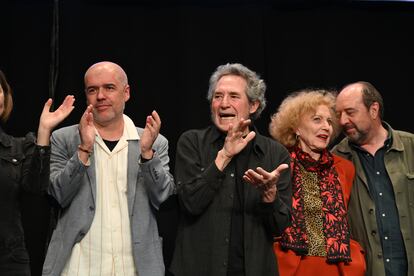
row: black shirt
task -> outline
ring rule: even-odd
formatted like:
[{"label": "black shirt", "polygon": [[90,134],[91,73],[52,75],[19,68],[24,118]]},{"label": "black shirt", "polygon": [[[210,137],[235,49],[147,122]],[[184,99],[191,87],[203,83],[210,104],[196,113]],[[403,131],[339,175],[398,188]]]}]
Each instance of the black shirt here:
[{"label": "black shirt", "polygon": [[244,185],[251,185],[243,180],[243,176],[248,167],[249,154],[251,150],[251,143],[249,143],[241,152],[232,159],[235,166],[235,171],[237,176],[235,180],[235,191],[233,201],[233,209],[231,219],[231,229],[229,249],[229,255],[228,276],[239,276],[244,275],[244,245],[243,238],[244,234],[243,227],[244,221],[243,217],[244,209]]},{"label": "black shirt", "polygon": [[[236,170],[236,166],[246,166],[237,164],[236,158],[230,162],[222,173],[214,163],[218,151],[223,147],[223,135],[214,125],[202,130],[190,130],[181,135],[177,145],[177,151],[175,173],[178,196],[181,208],[180,220],[171,271],[176,275],[187,276],[224,276],[229,275],[229,267],[237,268],[244,264],[244,276],[273,276],[278,275],[275,255],[273,251],[273,236],[280,235],[289,224],[291,203],[290,170],[283,171],[278,183],[278,191],[275,201],[269,204],[264,204],[259,191],[251,185],[242,181],[238,175],[237,171],[244,173],[243,169]],[[256,132],[256,136],[250,143],[252,148],[248,151],[247,168],[255,168],[259,166],[268,171],[272,171],[281,163],[290,164],[290,156],[287,150],[277,142]],[[234,196],[242,191],[243,208],[240,209],[242,218],[237,220],[238,212],[234,212],[235,201]],[[230,252],[240,252],[242,249],[242,254],[230,256]],[[235,189],[239,184],[243,184],[243,191]],[[239,247],[235,244],[241,240]],[[230,243],[235,245],[231,250]]]}]

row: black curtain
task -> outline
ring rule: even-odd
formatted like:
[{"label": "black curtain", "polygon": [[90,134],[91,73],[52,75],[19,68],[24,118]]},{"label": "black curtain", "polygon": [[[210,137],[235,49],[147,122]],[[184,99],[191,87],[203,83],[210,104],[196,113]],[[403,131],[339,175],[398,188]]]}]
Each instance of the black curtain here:
[{"label": "black curtain", "polygon": [[[68,93],[76,95],[76,109],[61,126],[77,123],[86,106],[83,91],[83,74],[90,65],[98,61],[109,60],[120,64],[128,74],[132,97],[126,105],[126,113],[139,125],[143,125],[147,114],[156,108],[162,119],[162,132],[170,141],[171,170],[174,170],[175,145],[180,134],[187,129],[204,127],[210,123],[209,107],[206,98],[209,77],[218,65],[230,62],[239,62],[258,72],[266,80],[268,106],[256,124],[260,132],[266,135],[270,116],[289,92],[304,88],[339,88],[349,82],[364,80],[373,83],[383,95],[385,103],[385,119],[395,128],[413,132],[411,103],[408,99],[411,87],[414,42],[411,29],[414,23],[414,6],[408,3],[335,1],[328,4],[320,2],[316,4],[298,1],[238,1],[234,0],[212,1],[117,1],[47,0],[29,1],[15,0],[0,3],[2,38],[0,57],[0,67],[8,77],[14,91],[15,107],[10,120],[5,127],[10,134],[20,136],[29,131],[35,131],[43,104],[52,95],[58,105]],[[26,234],[33,264],[34,275],[40,275],[43,258],[43,245],[48,222],[48,206],[45,200],[28,196],[24,200]],[[175,237],[178,214],[176,199],[172,196],[159,212],[160,233],[164,238],[164,252],[167,267],[170,261]]]}]

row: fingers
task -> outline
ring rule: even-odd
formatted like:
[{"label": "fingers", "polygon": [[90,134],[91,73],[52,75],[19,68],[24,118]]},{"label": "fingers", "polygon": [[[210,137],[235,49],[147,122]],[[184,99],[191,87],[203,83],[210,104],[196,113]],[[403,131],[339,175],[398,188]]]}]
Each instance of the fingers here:
[{"label": "fingers", "polygon": [[40,126],[42,129],[51,130],[57,126],[60,123],[71,113],[74,108],[73,104],[75,100],[73,95],[68,95],[64,100],[57,110],[53,111],[50,111],[53,101],[50,97],[46,102],[45,102],[40,119]]},{"label": "fingers", "polygon": [[263,185],[263,181],[264,179],[263,175],[260,174],[252,169],[248,169],[244,174],[243,179],[250,183],[256,187]]},{"label": "fingers", "polygon": [[74,107],[73,105],[75,101],[75,97],[72,95],[67,95],[64,100],[60,107],[62,107],[66,109],[70,109],[68,110],[72,111]]},{"label": "fingers", "polygon": [[282,172],[288,168],[289,168],[289,165],[287,164],[282,164],[278,166],[274,172],[279,175],[282,173],[280,172]]},{"label": "fingers", "polygon": [[50,97],[45,103],[43,108],[43,112],[49,112],[50,110],[50,108],[52,104],[53,101]]},{"label": "fingers", "polygon": [[227,137],[233,137],[234,135],[234,133],[235,131],[232,123],[230,123],[228,127],[227,133]]},{"label": "fingers", "polygon": [[250,180],[249,184],[250,183],[257,188],[259,188],[266,189],[268,184],[271,183],[273,183],[272,178],[267,175],[262,173],[257,170],[256,171],[249,169],[245,175]]},{"label": "fingers", "polygon": [[248,169],[245,173],[243,177],[244,179],[245,180],[253,185],[258,188],[267,189],[268,189],[276,185],[279,179],[281,172],[282,172],[288,168],[289,168],[289,164],[280,164],[276,169],[271,172],[269,172],[260,167],[257,167],[256,170],[250,169]]},{"label": "fingers", "polygon": [[67,95],[62,103],[59,107],[54,113],[55,116],[61,120],[62,120],[68,116],[73,110],[74,109],[74,105],[75,99],[73,95]]},{"label": "fingers", "polygon": [[234,124],[229,124],[226,137],[225,142],[223,149],[224,155],[229,158],[233,157],[242,151],[250,141],[254,139],[255,135],[256,135],[254,131],[248,132],[248,127],[251,121],[242,119],[233,125]]},{"label": "fingers", "polygon": [[229,133],[231,129],[231,134],[236,134],[242,136],[248,130],[248,126],[251,124],[251,120],[249,119],[246,120],[242,118],[240,121],[236,122],[237,123],[233,125],[231,124],[230,123],[228,131]]},{"label": "fingers", "polygon": [[93,114],[92,112],[88,112],[86,115],[86,123],[87,121],[88,125],[93,126],[93,117],[94,119]]},{"label": "fingers", "polygon": [[255,136],[255,132],[254,131],[250,131],[247,135],[245,135],[248,130],[248,126],[250,125],[251,121],[250,119],[246,120],[245,119],[241,119],[240,121],[233,125],[234,124],[229,124],[228,130],[227,133],[227,138],[233,141],[235,141],[239,139],[243,139],[246,144],[252,140],[253,140]]},{"label": "fingers", "polygon": [[250,131],[245,138],[245,140],[247,143],[254,139],[254,138],[256,134],[254,131]]},{"label": "fingers", "polygon": [[262,175],[266,178],[274,178],[276,177],[278,179],[281,173],[282,172],[289,167],[288,164],[280,164],[276,169],[271,172],[267,172],[267,171],[260,167],[259,167],[256,169],[258,173]]},{"label": "fingers", "polygon": [[91,149],[93,146],[94,141],[95,137],[95,129],[93,121],[93,107],[92,105],[88,105],[80,120],[78,129],[80,134],[81,144],[84,149]]},{"label": "fingers", "polygon": [[86,115],[92,112],[93,108],[93,107],[91,104],[87,106],[83,115],[82,116],[82,117],[86,117]]},{"label": "fingers", "polygon": [[141,144],[140,142],[141,150],[141,156],[146,159],[151,159],[153,156],[153,152],[152,148],[153,144],[158,136],[160,130],[161,122],[160,116],[158,114],[155,110],[150,113],[152,114],[148,116],[147,115],[146,122],[143,134],[141,136]]},{"label": "fingers", "polygon": [[92,113],[93,107],[90,103],[90,105],[88,105],[83,114],[80,121],[80,125],[84,125],[82,124],[88,123],[93,119],[93,115]]},{"label": "fingers", "polygon": [[251,124],[251,120],[249,119],[243,119],[243,117],[240,121],[239,127],[241,131],[244,131],[246,128],[247,127]]},{"label": "fingers", "polygon": [[245,175],[247,174],[243,175],[243,179],[247,182],[254,185],[253,183],[254,183],[252,179],[247,175]]},{"label": "fingers", "polygon": [[146,126],[153,134],[157,135],[159,132],[161,125],[161,121],[160,117],[156,111],[155,110],[150,114],[152,115],[147,116],[146,121]]},{"label": "fingers", "polygon": [[263,177],[267,179],[270,178],[274,177],[274,172],[276,171],[271,172],[267,172],[267,171],[260,167],[257,167],[256,170],[258,173],[259,174],[263,176]]},{"label": "fingers", "polygon": [[159,114],[154,110],[151,114],[151,115],[155,121],[158,125],[161,125],[161,120]]},{"label": "fingers", "polygon": [[62,105],[71,105],[71,102],[72,104],[75,100],[75,97],[72,95],[67,95],[62,103]]},{"label": "fingers", "polygon": [[241,118],[240,121],[238,121],[235,125],[235,126],[237,129],[242,130],[244,129],[251,124],[251,120],[249,119],[247,119]]}]

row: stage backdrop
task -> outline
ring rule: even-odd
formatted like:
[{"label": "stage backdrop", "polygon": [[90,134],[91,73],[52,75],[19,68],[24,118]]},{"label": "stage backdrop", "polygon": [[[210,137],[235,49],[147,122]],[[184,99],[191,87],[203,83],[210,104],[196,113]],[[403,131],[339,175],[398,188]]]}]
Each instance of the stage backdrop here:
[{"label": "stage backdrop", "polygon": [[[284,97],[293,91],[309,87],[337,89],[347,83],[362,80],[372,82],[383,95],[385,103],[385,120],[395,128],[414,132],[412,103],[409,99],[412,88],[412,67],[414,63],[412,29],[414,22],[414,6],[406,3],[337,1],[332,4],[311,4],[299,1],[238,1],[234,0],[210,1],[115,1],[47,0],[28,1],[3,1],[0,5],[1,42],[0,67],[8,77],[14,91],[15,107],[10,120],[4,127],[11,135],[23,135],[28,131],[35,131],[43,104],[50,95],[58,104],[68,93],[76,96],[76,109],[61,126],[77,123],[85,107],[83,88],[83,76],[86,69],[95,62],[107,60],[120,64],[128,74],[132,97],[126,105],[126,112],[140,127],[144,124],[146,115],[156,109],[162,118],[161,132],[170,140],[171,171],[174,171],[175,147],[180,134],[187,129],[206,127],[210,122],[209,106],[206,97],[209,77],[218,65],[230,62],[239,62],[259,73],[267,83],[267,107],[256,124],[260,132],[266,135],[270,118]],[[32,260],[34,275],[40,275],[48,224],[49,206],[43,198],[25,195],[23,201],[26,233]],[[165,262],[168,267],[171,258],[179,213],[177,207],[176,198],[172,197],[163,206],[159,213],[160,234],[164,237]]]}]

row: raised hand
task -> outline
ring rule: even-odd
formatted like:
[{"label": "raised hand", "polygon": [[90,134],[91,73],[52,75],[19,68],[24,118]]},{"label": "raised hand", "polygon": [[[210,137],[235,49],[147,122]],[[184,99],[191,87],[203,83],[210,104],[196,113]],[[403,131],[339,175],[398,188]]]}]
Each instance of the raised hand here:
[{"label": "raised hand", "polygon": [[280,164],[276,169],[271,172],[267,172],[267,171],[260,167],[256,168],[256,170],[250,169],[245,172],[243,178],[245,181],[251,184],[262,192],[262,201],[269,203],[274,201],[276,197],[277,191],[277,183],[279,180],[281,172],[289,167],[287,164]]},{"label": "raised hand", "polygon": [[96,132],[93,120],[93,105],[88,105],[80,120],[78,128],[80,136],[81,143],[78,151],[79,157],[84,164],[87,164],[88,159],[90,154],[93,152],[93,148],[95,140],[95,132]]},{"label": "raised hand", "polygon": [[50,108],[52,104],[52,99],[48,99],[44,105],[43,110],[40,117],[38,130],[37,141],[37,145],[49,145],[49,141],[50,135],[53,129],[60,123],[71,113],[74,108],[73,104],[74,104],[75,99],[73,95],[67,95],[61,105],[54,112],[50,112]]},{"label": "raised hand", "polygon": [[228,129],[227,134],[223,148],[219,151],[215,161],[218,168],[222,171],[226,167],[233,157],[242,151],[247,145],[256,135],[254,131],[249,131],[248,127],[251,123],[250,119],[244,120],[246,119],[242,119],[234,125],[230,124]]},{"label": "raised hand", "polygon": [[223,149],[224,149],[224,153],[230,157],[232,157],[242,151],[246,146],[255,136],[255,132],[251,131],[246,135],[249,126],[251,122],[250,118],[246,120],[242,118],[239,122],[234,125],[230,125],[228,130]]},{"label": "raised hand", "polygon": [[78,128],[79,128],[79,132],[81,141],[81,145],[83,149],[90,151],[92,151],[95,140],[95,127],[93,121],[93,105],[88,105],[80,120]]},{"label": "raised hand", "polygon": [[161,126],[161,121],[159,116],[157,112],[155,110],[150,114],[152,115],[147,116],[144,131],[140,138],[141,156],[145,159],[152,159],[153,155],[152,147],[159,133]]}]

